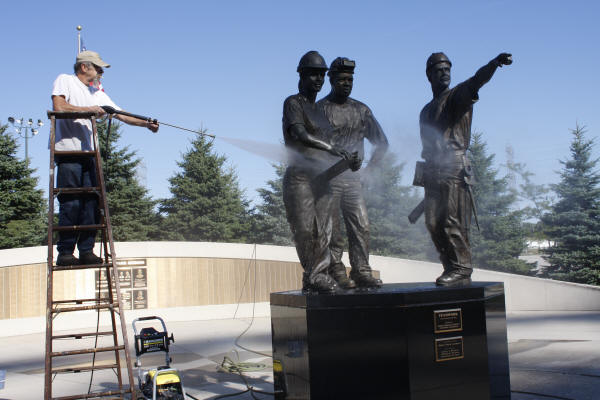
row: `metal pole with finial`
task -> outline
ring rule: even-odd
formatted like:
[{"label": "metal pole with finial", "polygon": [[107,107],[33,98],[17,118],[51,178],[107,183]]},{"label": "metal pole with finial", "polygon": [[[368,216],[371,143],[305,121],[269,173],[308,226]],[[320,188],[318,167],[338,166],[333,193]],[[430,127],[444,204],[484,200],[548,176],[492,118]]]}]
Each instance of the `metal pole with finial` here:
[{"label": "metal pole with finial", "polygon": [[81,37],[80,33],[82,29],[82,27],[83,26],[79,25],[76,27],[77,31],[77,35],[78,43],[77,53],[78,55],[81,51]]}]

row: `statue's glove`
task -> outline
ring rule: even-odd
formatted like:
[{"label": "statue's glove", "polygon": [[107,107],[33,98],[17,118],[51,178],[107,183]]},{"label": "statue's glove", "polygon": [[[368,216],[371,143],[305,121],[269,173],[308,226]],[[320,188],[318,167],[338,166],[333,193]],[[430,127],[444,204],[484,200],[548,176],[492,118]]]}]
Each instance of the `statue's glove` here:
[{"label": "statue's glove", "polygon": [[348,160],[351,158],[351,155],[345,150],[341,148],[333,146],[331,146],[331,148],[329,151],[329,153],[342,158]]},{"label": "statue's glove", "polygon": [[503,65],[508,65],[512,64],[513,60],[512,59],[512,54],[508,53],[500,53],[495,59],[495,60],[500,68]]},{"label": "statue's glove", "polygon": [[363,159],[358,156],[358,152],[353,152],[349,160],[350,162],[350,168],[353,172],[357,171],[361,168]]}]

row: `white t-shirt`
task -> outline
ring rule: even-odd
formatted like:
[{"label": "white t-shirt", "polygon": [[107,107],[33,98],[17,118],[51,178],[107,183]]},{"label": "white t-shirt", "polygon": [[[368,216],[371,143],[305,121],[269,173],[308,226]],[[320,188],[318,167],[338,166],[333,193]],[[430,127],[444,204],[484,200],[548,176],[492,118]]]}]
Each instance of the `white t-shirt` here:
[{"label": "white t-shirt", "polygon": [[[113,107],[118,110],[121,110],[110,98],[104,91],[86,85],[75,75],[62,74],[58,76],[53,85],[52,96],[64,96],[66,102],[72,105],[83,107],[108,105]],[[82,150],[86,151],[93,150],[92,131],[92,125],[90,119],[56,119],[55,150],[59,151]]]}]

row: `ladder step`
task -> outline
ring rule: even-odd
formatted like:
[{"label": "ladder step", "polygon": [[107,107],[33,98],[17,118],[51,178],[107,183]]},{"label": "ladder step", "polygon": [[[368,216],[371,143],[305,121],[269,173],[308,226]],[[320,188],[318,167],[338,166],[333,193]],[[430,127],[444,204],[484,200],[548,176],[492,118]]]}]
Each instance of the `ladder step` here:
[{"label": "ladder step", "polygon": [[110,331],[103,331],[99,332],[89,332],[81,333],[67,334],[51,336],[53,340],[58,339],[66,339],[70,338],[75,339],[81,339],[85,337],[106,336],[112,336],[114,332]]},{"label": "ladder step", "polygon": [[97,302],[100,300],[96,298],[88,298],[86,299],[74,299],[54,300],[52,303],[53,305],[58,304],[81,304],[85,302]]},{"label": "ladder step", "polygon": [[113,364],[97,365],[93,366],[89,365],[90,366],[75,366],[62,368],[52,369],[52,374],[67,373],[76,373],[89,371],[98,370],[110,369],[121,368],[117,363]]},{"label": "ladder step", "polygon": [[69,307],[53,308],[51,312],[55,314],[63,312],[70,312],[79,311],[92,310],[96,309],[98,310],[103,309],[118,308],[118,303],[114,303],[110,304],[102,304],[82,306]]},{"label": "ladder step", "polygon": [[95,155],[95,151],[56,151],[54,152],[55,156],[93,156]]},{"label": "ladder step", "polygon": [[86,394],[76,395],[70,396],[52,397],[52,400],[70,400],[87,399],[91,399],[110,396],[121,395],[120,400],[124,394],[132,393],[131,389],[124,389],[126,390],[112,391],[101,392]]},{"label": "ladder step", "polygon": [[90,225],[85,225],[63,226],[59,226],[57,225],[52,227],[53,231],[72,231],[93,230],[103,229],[107,227],[106,226],[105,224],[94,224]]},{"label": "ladder step", "polygon": [[57,119],[89,119],[95,117],[95,113],[87,111],[47,111],[48,118],[53,117]]},{"label": "ladder step", "polygon": [[77,270],[88,269],[101,268],[112,267],[113,263],[104,263],[102,264],[85,264],[66,266],[59,266],[55,265],[52,267],[53,271],[60,271]]},{"label": "ladder step", "polygon": [[75,188],[54,188],[52,192],[56,195],[63,194],[79,194],[94,193],[99,194],[102,188],[98,187],[79,187]]},{"label": "ladder step", "polygon": [[121,395],[117,399],[122,399],[124,394],[132,393],[132,391],[127,389],[128,390],[112,391],[84,394],[71,396],[53,397],[52,396],[52,400],[69,400],[88,399],[92,399],[110,396]]},{"label": "ladder step", "polygon": [[51,352],[50,355],[52,357],[58,357],[75,355],[88,354],[105,352],[112,351],[117,351],[124,350],[124,345],[116,346],[103,347],[83,349],[74,350],[59,352]]}]

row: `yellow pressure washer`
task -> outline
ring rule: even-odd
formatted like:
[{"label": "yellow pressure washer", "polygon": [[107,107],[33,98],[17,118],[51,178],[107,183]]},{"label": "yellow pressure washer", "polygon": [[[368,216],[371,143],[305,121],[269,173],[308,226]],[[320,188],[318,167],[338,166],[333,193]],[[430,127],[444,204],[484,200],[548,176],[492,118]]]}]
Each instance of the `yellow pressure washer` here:
[{"label": "yellow pressure washer", "polygon": [[[135,365],[138,369],[138,381],[140,393],[135,400],[185,400],[185,391],[180,377],[178,371],[170,366],[171,360],[169,352],[169,344],[174,342],[173,333],[169,338],[166,326],[162,318],[155,316],[148,316],[134,319],[132,323],[135,337],[135,342],[136,360]],[[141,356],[147,353],[161,352],[165,352],[165,365],[144,371],[142,368]],[[158,330],[153,326],[143,327],[138,334],[136,323],[152,320],[159,320],[162,326],[162,330]]]}]

